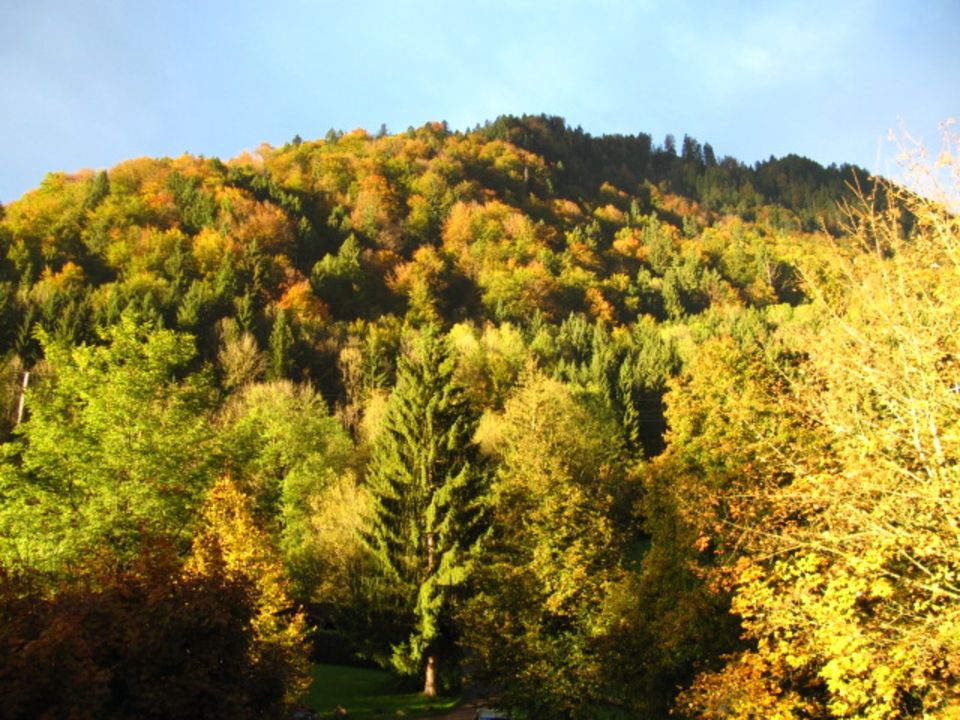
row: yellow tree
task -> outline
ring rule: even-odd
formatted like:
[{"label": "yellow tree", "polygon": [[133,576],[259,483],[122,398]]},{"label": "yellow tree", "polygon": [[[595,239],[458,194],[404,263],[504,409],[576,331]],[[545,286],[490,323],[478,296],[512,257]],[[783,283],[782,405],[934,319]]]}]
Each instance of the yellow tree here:
[{"label": "yellow tree", "polygon": [[202,527],[194,538],[192,554],[186,566],[188,574],[207,576],[220,570],[228,580],[244,580],[254,588],[253,644],[251,662],[262,670],[262,676],[272,679],[261,688],[251,689],[257,695],[280,695],[286,703],[293,703],[303,694],[308,683],[304,616],[293,606],[289,597],[281,559],[273,548],[268,534],[255,523],[251,510],[251,501],[230,478],[220,478],[210,490],[204,506]]},{"label": "yellow tree", "polygon": [[797,411],[817,424],[825,440],[816,447],[789,446],[785,455],[798,469],[792,480],[759,489],[761,502],[780,511],[781,523],[743,529],[745,555],[737,566],[733,608],[743,619],[745,635],[754,648],[735,657],[718,673],[702,675],[681,701],[686,711],[705,717],[790,717],[815,716],[873,718],[948,717],[960,709],[960,413],[960,223],[949,206],[886,184],[882,194],[863,198],[850,215],[850,233],[865,246],[842,265],[837,286],[811,283],[823,323],[799,337],[807,359],[791,383]]}]

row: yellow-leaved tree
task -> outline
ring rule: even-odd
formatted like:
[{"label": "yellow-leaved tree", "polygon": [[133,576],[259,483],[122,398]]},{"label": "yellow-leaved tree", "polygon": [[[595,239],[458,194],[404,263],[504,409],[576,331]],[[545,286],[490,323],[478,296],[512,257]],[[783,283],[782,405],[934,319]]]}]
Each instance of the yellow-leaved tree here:
[{"label": "yellow-leaved tree", "polygon": [[305,640],[305,620],[303,615],[291,602],[279,554],[273,550],[269,536],[254,520],[251,510],[251,501],[230,478],[221,478],[212,487],[204,504],[202,525],[194,540],[192,553],[186,566],[186,573],[201,576],[211,575],[218,568],[227,579],[245,580],[252,588],[254,613],[252,619],[253,641],[249,649],[252,664],[258,668],[257,678],[262,686],[249,689],[254,697],[275,698],[287,706],[299,699],[309,684]]},{"label": "yellow-leaved tree", "polygon": [[[948,199],[933,199],[884,182],[850,209],[849,234],[863,245],[861,252],[847,254],[833,282],[808,282],[820,320],[795,331],[800,360],[786,373],[791,400],[787,408],[818,428],[813,445],[769,438],[791,470],[788,479],[754,487],[755,500],[764,510],[762,523],[735,527],[744,552],[735,567],[733,609],[741,618],[749,648],[730,658],[722,670],[702,674],[680,700],[681,711],[704,718],[737,717],[791,718],[810,717],[864,718],[955,717],[960,713],[960,223]],[[936,170],[959,180],[955,140],[949,138]],[[952,203],[960,198],[956,183]]]}]

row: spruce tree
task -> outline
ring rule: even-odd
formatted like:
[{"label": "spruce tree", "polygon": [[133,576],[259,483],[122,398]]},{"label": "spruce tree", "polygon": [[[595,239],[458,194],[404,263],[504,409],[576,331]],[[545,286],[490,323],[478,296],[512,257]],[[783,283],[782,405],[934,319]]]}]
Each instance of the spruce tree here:
[{"label": "spruce tree", "polygon": [[479,469],[473,436],[479,416],[469,407],[464,391],[453,379],[454,362],[445,339],[430,329],[422,334],[409,354],[399,360],[397,384],[389,400],[383,427],[373,447],[368,478],[374,501],[373,519],[366,538],[399,604],[406,640],[393,647],[394,666],[405,672],[424,671],[424,695],[436,695],[438,658],[449,643],[449,613],[452,597],[468,576],[470,552],[483,530],[483,476]]},{"label": "spruce tree", "polygon": [[292,367],[291,350],[294,343],[294,336],[285,310],[280,309],[275,318],[269,341],[269,360],[268,377],[272,380],[278,380],[287,377]]}]

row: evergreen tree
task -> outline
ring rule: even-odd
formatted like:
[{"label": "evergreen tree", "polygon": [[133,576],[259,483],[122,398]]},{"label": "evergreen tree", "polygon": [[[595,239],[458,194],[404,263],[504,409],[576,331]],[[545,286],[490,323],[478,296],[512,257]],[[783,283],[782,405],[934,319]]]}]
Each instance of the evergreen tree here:
[{"label": "evergreen tree", "polygon": [[273,380],[285,378],[289,373],[292,365],[290,353],[294,342],[293,332],[285,310],[280,309],[277,313],[269,339],[269,356],[268,377]]},{"label": "evergreen tree", "polygon": [[370,490],[374,499],[373,519],[366,540],[393,588],[406,639],[393,647],[393,663],[398,669],[411,673],[424,670],[424,695],[437,694],[437,663],[449,639],[450,609],[456,588],[462,586],[468,574],[470,551],[480,536],[484,519],[483,478],[477,463],[477,447],[472,441],[478,417],[468,404],[464,390],[453,381],[454,362],[445,339],[428,329],[419,339],[411,353],[400,359],[397,384],[388,403],[383,427],[375,442],[369,470]]}]

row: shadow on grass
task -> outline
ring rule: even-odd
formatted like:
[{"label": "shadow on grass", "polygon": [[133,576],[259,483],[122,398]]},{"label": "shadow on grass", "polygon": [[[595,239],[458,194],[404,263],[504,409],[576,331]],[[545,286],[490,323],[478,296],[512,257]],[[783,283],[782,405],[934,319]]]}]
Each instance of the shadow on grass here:
[{"label": "shadow on grass", "polygon": [[405,717],[410,718],[424,717],[445,712],[455,707],[460,700],[459,696],[442,696],[428,698],[415,691],[411,692],[409,686],[386,671],[335,665],[316,664],[312,667],[313,682],[303,703],[316,712],[322,718],[333,718],[339,706],[347,711],[347,718],[365,720]]}]

